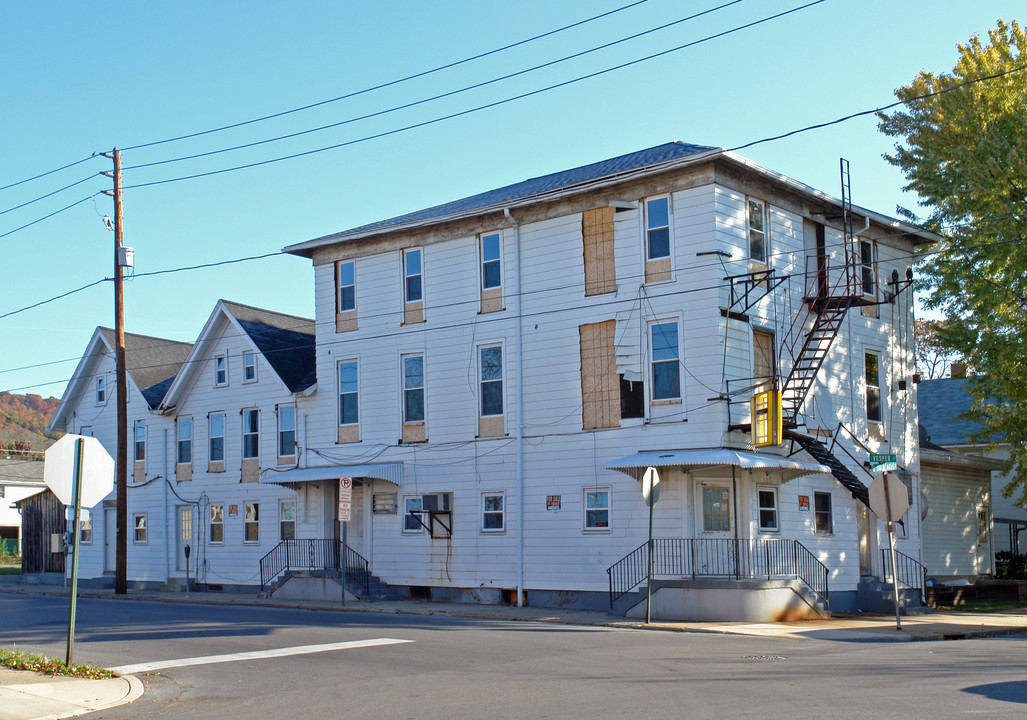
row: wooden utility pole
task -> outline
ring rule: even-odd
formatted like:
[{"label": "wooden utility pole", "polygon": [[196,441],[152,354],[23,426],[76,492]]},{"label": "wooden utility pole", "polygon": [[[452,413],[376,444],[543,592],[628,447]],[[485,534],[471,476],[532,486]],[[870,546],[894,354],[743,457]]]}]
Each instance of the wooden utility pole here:
[{"label": "wooden utility pole", "polygon": [[114,160],[114,172],[103,174],[113,178],[114,191],[103,191],[114,198],[115,251],[114,258],[116,372],[117,417],[116,492],[116,553],[115,594],[126,594],[127,590],[127,422],[127,396],[123,296],[123,220],[122,197],[121,152],[115,148],[112,153],[103,156]]}]

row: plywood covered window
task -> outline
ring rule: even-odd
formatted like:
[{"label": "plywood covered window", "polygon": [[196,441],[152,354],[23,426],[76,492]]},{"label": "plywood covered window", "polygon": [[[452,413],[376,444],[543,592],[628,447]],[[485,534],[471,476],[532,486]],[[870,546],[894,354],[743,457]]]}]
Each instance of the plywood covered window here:
[{"label": "plywood covered window", "polygon": [[584,324],[579,327],[579,344],[581,367],[582,421],[583,429],[618,427],[621,415],[620,384],[616,366],[615,344],[616,320],[610,320],[598,323]]},{"label": "plywood covered window", "polygon": [[582,230],[584,259],[585,291],[586,296],[609,293],[617,291],[614,246],[614,219],[615,209],[611,207],[604,207],[585,211],[582,215]]}]

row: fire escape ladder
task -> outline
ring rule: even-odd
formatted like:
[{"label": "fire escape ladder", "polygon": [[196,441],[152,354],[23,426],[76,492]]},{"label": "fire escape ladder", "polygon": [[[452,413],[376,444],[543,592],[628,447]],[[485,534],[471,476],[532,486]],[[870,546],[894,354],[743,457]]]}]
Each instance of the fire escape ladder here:
[{"label": "fire escape ladder", "polygon": [[850,493],[855,498],[869,507],[869,499],[868,488],[823,444],[815,438],[790,430],[786,430],[784,435],[802,448],[817,462],[830,468],[832,474]]}]

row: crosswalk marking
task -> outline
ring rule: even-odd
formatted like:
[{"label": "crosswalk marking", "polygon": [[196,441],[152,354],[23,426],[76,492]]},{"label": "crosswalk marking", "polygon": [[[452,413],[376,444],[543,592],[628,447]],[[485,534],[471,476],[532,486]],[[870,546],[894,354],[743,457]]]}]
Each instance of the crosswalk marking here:
[{"label": "crosswalk marking", "polygon": [[366,640],[302,646],[218,655],[157,661],[148,663],[141,663],[108,668],[112,671],[123,674],[131,674],[158,670],[167,668],[281,657],[388,645],[410,643],[415,641],[389,638],[379,638]]}]

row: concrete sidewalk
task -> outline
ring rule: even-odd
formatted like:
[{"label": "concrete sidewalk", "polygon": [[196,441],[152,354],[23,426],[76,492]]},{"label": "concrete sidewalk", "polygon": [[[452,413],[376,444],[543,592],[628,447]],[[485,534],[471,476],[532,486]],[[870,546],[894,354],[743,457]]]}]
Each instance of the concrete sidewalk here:
[{"label": "concrete sidewalk", "polygon": [[[445,603],[424,601],[350,602],[346,604],[263,598],[237,593],[192,592],[187,599],[184,592],[130,590],[127,595],[116,596],[112,589],[80,589],[78,597],[147,601],[290,608],[347,612],[395,613],[534,622],[657,631],[717,633],[767,637],[784,637],[841,642],[886,642],[964,639],[1027,633],[1027,608],[993,613],[937,613],[902,617],[902,630],[897,630],[894,615],[846,615],[824,620],[785,623],[655,622],[651,624],[615,617],[602,612],[584,610]],[[0,720],[23,720],[68,717],[131,702],[143,694],[142,684],[134,677],[125,676],[109,680],[86,680],[40,676],[33,673],[0,669]],[[6,593],[67,597],[67,590],[61,585],[7,583],[0,583],[0,600]]]}]

